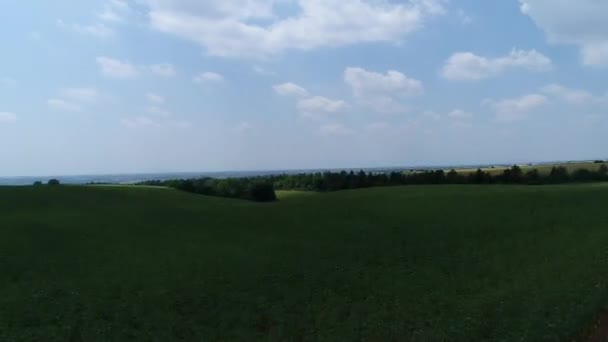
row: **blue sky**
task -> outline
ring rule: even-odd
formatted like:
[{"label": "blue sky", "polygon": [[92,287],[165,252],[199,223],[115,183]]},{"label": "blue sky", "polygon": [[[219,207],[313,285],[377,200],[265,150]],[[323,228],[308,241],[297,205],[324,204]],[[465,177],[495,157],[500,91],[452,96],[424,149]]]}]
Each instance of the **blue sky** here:
[{"label": "blue sky", "polygon": [[502,1],[446,0],[99,0],[84,1],[58,0],[51,2],[13,2],[4,6],[0,36],[3,46],[0,67],[0,176],[187,171],[248,170],[465,164],[607,158],[608,103],[608,2],[601,0],[506,0]]}]

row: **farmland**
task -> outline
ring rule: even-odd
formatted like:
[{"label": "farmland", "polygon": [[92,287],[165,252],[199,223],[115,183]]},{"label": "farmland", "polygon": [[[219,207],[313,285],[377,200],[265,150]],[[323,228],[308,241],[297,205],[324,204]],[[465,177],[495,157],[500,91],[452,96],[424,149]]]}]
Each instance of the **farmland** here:
[{"label": "farmland", "polygon": [[445,185],[373,188],[326,193],[279,192],[279,202],[260,203],[195,195],[162,188],[61,186],[57,187],[0,187],[0,341],[215,340],[449,340],[456,341],[495,340],[511,341],[568,340],[587,328],[608,303],[608,185],[601,184],[529,186],[509,185]]}]

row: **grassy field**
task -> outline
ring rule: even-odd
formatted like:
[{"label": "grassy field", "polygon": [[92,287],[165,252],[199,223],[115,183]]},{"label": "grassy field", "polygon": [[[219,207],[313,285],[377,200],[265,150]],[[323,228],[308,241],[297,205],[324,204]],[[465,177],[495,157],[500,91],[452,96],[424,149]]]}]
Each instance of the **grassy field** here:
[{"label": "grassy field", "polygon": [[227,341],[231,340],[334,341],[551,341],[568,340],[590,325],[608,301],[608,185],[568,185],[564,186],[419,186],[368,189],[324,194],[281,193],[279,203],[262,204],[192,195],[164,189],[117,187],[80,187],[0,188],[0,341]]},{"label": "grassy field", "polygon": [[[528,164],[524,164],[518,165],[524,173],[532,170],[537,169],[541,175],[549,175],[553,167],[557,167],[561,166],[566,168],[570,174],[578,170],[588,170],[593,172],[598,170],[603,163],[585,162],[570,162],[568,163],[546,164],[538,165]],[[510,168],[514,165],[510,165],[508,166],[498,166],[486,168],[482,168],[483,171],[487,171],[493,176],[501,174],[505,170]],[[455,170],[460,173],[467,174],[476,172],[478,168],[464,168]]]}]

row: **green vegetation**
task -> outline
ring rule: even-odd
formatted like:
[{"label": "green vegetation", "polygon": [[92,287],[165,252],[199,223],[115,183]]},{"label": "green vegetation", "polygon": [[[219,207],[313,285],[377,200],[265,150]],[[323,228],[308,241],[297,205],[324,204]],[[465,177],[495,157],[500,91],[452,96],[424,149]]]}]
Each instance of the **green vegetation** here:
[{"label": "green vegetation", "polygon": [[188,192],[212,196],[245,199],[260,202],[271,202],[276,200],[275,189],[282,190],[300,190],[326,192],[374,187],[410,185],[445,184],[527,184],[531,185],[595,182],[608,181],[608,167],[603,163],[591,171],[587,169],[576,169],[572,174],[565,166],[553,166],[548,173],[542,173],[536,169],[529,169],[524,173],[523,169],[517,165],[504,169],[501,173],[486,171],[479,169],[474,172],[460,172],[453,170],[446,174],[443,170],[434,170],[404,173],[405,172],[376,173],[360,171],[356,173],[352,171],[313,173],[289,174],[244,178],[215,179],[211,178],[170,180],[166,181],[146,181],[137,184],[145,186],[160,186],[169,187]]},{"label": "green vegetation", "polygon": [[142,186],[157,186],[168,187],[184,191],[203,195],[230,198],[242,199],[260,202],[272,202],[277,200],[273,184],[265,177],[259,177],[255,178],[239,178],[217,179],[212,178],[190,179],[182,179],[163,181],[156,180],[141,182],[135,185]]},{"label": "green vegetation", "polygon": [[[607,164],[607,163],[601,160],[590,162],[574,162],[550,164],[544,164],[536,165],[532,164],[522,165],[518,165],[524,173],[534,170],[538,170],[539,174],[544,175],[548,175],[554,167],[564,167],[570,174],[582,169],[597,173],[601,166]],[[496,166],[492,167],[483,168],[481,170],[497,176],[512,166]],[[456,171],[463,174],[467,174],[477,172],[476,168],[471,169],[457,169]]]},{"label": "green vegetation", "polygon": [[518,341],[567,340],[591,324],[608,300],[608,185],[585,184],[581,185],[511,186],[444,185],[379,188],[331,193],[278,192],[282,201],[268,204],[193,195],[172,190],[141,187],[44,187],[0,188],[0,341],[110,341],[303,340],[350,341],[357,340],[472,341],[489,340]]}]

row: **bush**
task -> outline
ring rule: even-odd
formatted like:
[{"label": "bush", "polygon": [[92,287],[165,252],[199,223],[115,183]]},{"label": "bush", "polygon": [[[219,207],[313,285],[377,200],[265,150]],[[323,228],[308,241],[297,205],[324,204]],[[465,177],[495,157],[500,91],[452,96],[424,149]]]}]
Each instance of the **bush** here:
[{"label": "bush", "polygon": [[252,184],[249,190],[250,199],[254,201],[261,202],[272,202],[277,200],[276,194],[273,186],[271,183],[263,182],[257,182]]},{"label": "bush", "polygon": [[51,186],[56,186],[60,185],[60,181],[56,179],[53,179],[49,180],[47,184]]},{"label": "bush", "polygon": [[43,185],[41,181],[37,181],[33,183],[33,186],[38,187]]}]

